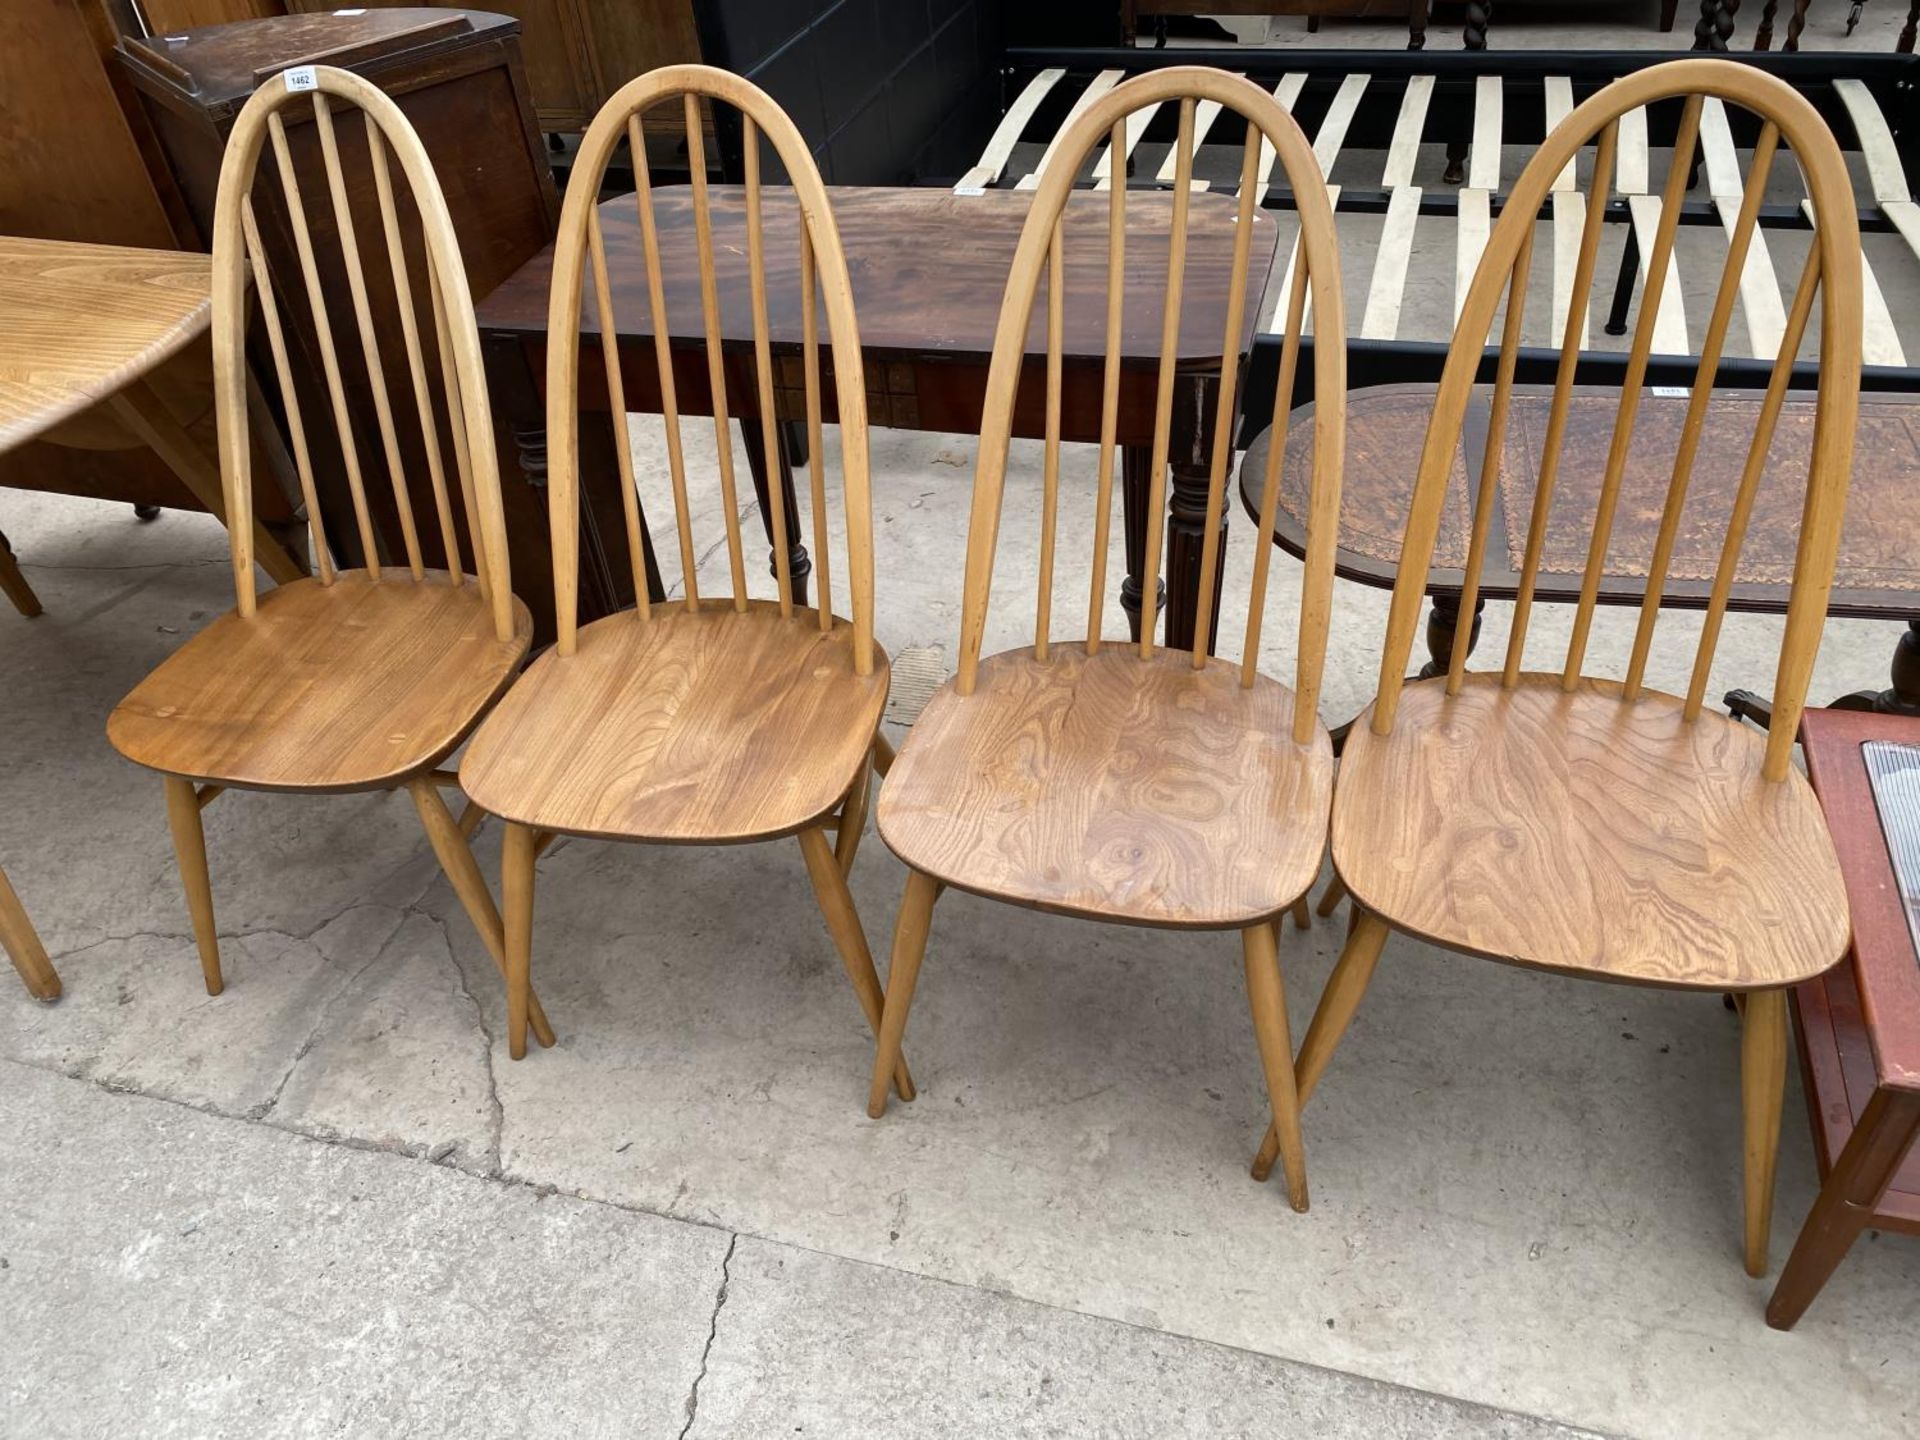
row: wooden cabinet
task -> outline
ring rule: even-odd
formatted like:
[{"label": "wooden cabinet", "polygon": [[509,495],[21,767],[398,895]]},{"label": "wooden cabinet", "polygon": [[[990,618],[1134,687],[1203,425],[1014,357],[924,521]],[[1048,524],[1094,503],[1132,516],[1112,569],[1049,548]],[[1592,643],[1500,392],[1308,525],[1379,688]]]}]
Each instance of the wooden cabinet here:
[{"label": "wooden cabinet", "polygon": [[[700,53],[691,0],[490,0],[484,8],[521,20],[524,61],[539,126],[546,131],[583,130],[608,96],[633,77],[661,65],[699,61]],[[335,0],[285,0],[290,12],[334,10]],[[400,0],[363,0],[369,7],[404,3]],[[171,4],[215,3],[219,0],[168,0]]]}]

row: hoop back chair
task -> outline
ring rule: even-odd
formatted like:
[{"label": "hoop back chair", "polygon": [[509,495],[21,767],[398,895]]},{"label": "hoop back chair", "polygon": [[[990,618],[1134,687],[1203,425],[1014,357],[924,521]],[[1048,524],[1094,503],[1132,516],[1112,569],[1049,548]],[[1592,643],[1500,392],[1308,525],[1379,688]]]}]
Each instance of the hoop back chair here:
[{"label": "hoop back chair", "polygon": [[[1207,655],[1240,357],[1250,338],[1241,327],[1261,181],[1276,158],[1297,195],[1300,229],[1277,394],[1291,394],[1309,294],[1323,334],[1343,334],[1343,308],[1331,207],[1310,147],[1289,113],[1256,85],[1213,69],[1173,66],[1116,86],[1064,132],[1038,186],[1010,272],[992,356],[972,503],[958,672],[926,707],[888,776],[876,810],[881,834],[911,871],[895,937],[887,1012],[869,1105],[875,1117],[885,1110],[885,1080],[902,1036],[935,901],[946,884],[1047,911],[1144,926],[1242,931],[1248,990],[1276,1122],[1284,1135],[1295,1120],[1289,1038],[1272,921],[1305,896],[1322,862],[1334,762],[1316,706],[1326,645],[1344,437],[1345,357],[1340,345],[1315,349],[1316,431],[1308,545],[1293,689],[1260,674],[1258,660],[1281,470],[1277,458],[1266,470],[1242,658],[1236,664]],[[1050,633],[1059,485],[1063,314],[1069,269],[1065,209],[1082,161],[1105,138],[1123,155],[1130,115],[1176,100],[1178,129],[1152,448],[1143,594],[1155,591],[1186,254],[1196,104],[1212,102],[1246,119],[1243,155],[1194,643],[1190,650],[1157,647],[1150,622],[1134,644],[1101,637],[1117,427],[1128,197],[1123,177],[1108,190],[1104,396],[1085,640],[1057,642]],[[1015,395],[1038,290],[1046,290],[1046,419],[1039,571],[1032,646],[982,658]],[[1287,1150],[1289,1195],[1297,1209],[1307,1205],[1304,1159],[1296,1143]]]},{"label": "hoop back chair", "polygon": [[[112,713],[107,732],[122,755],[164,774],[169,817],[209,994],[223,988],[200,811],[225,789],[337,792],[407,788],[449,879],[494,956],[504,966],[502,923],[467,844],[477,809],[456,822],[438,792],[458,779],[439,767],[509,683],[531,643],[531,617],[512,596],[486,387],[465,272],[442,192],[418,136],[396,105],[374,85],[342,69],[302,67],[265,82],[238,115],[223,160],[215,211],[213,321],[216,415],[237,604],[156,669]],[[273,363],[305,509],[317,574],[256,595],[245,356],[251,284]],[[297,175],[287,114],[308,111],[327,180],[360,350],[372,391],[380,450],[404,538],[404,563],[382,564],[369,502],[369,458],[359,452],[331,311]],[[427,463],[446,570],[425,567],[398,438],[409,405],[392,399],[382,363],[374,300],[343,159],[356,128],[363,128],[395,311],[407,358],[411,408]],[[336,569],[315,488],[309,426],[332,423],[344,462],[365,568]],[[327,384],[328,414],[305,415],[291,376],[282,307],[294,303],[296,286],[309,309]],[[251,197],[270,144],[299,260],[298,278],[272,275]],[[409,192],[425,263],[424,320],[400,217]],[[364,127],[337,124],[335,102],[359,109]],[[460,494],[450,493],[443,424]],[[456,500],[474,573],[465,573]],[[552,1044],[552,1031],[540,1017],[541,1042]]]},{"label": "hoop back chair", "polygon": [[[662,67],[623,86],[594,119],[577,156],[557,240],[549,326],[549,489],[558,643],[530,667],[477,736],[461,767],[470,795],[506,820],[503,871],[510,958],[510,1053],[524,1053],[526,979],[530,962],[534,858],[556,834],[670,843],[739,843],[797,834],[823,913],[871,1026],[878,1027],[882,994],[845,878],[861,828],[890,665],[874,636],[873,562],[863,367],[846,263],[823,183],[797,129],[767,94],[736,76],[707,66]],[[775,477],[775,392],[761,139],[787,171],[798,246],[797,292],[819,604],[797,605],[787,564],[789,524],[779,483],[768,485],[777,598],[749,597],[736,497],[716,238],[718,209],[707,180],[701,101],[735,107],[742,121],[746,180],[738,198],[753,316],[753,408]],[[634,160],[648,302],[685,595],[667,604],[649,601],[609,269],[595,198],[610,155],[625,138]],[[638,606],[581,628],[577,622],[579,347],[583,292],[590,265]],[[674,100],[685,114],[704,339],[704,365],[675,365],[655,203],[640,126],[647,108]],[[684,400],[705,401],[713,416],[731,588],[725,599],[700,595],[679,408]],[[823,433],[820,309],[824,308],[839,426],[850,622],[833,614]],[[913,1095],[904,1063],[895,1077],[904,1099]]]},{"label": "hoop back chair", "polygon": [[[1573,111],[1526,166],[1492,235],[1457,324],[1420,460],[1374,705],[1355,723],[1343,755],[1332,825],[1334,867],[1356,902],[1356,923],[1300,1052],[1297,1086],[1305,1101],[1362,997],[1389,928],[1468,954],[1587,978],[1743,995],[1747,1269],[1763,1274],[1786,1047],[1786,988],[1834,965],[1848,945],[1849,917],[1833,848],[1815,797],[1790,759],[1830,590],[1853,448],[1861,362],[1862,262],[1848,178],[1836,144],[1810,103],[1778,79],[1730,62],[1700,59],[1659,64],[1615,82]],[[1464,614],[1474,605],[1502,469],[1535,224],[1554,178],[1597,135],[1596,166],[1572,295],[1590,286],[1623,114],[1683,97],[1663,207],[1589,534],[1582,588],[1558,669],[1525,670],[1525,648],[1567,426],[1579,327],[1567,324],[1528,524],[1522,579],[1503,668],[1480,674],[1465,669],[1471,627],[1460,626],[1444,677],[1404,680],[1447,482],[1477,368],[1503,295],[1507,303],[1464,578]],[[1591,676],[1586,653],[1689,166],[1705,113],[1730,103],[1751,111],[1761,126],[1666,488],[1630,656],[1622,681]],[[1709,524],[1685,504],[1718,365],[1770,169],[1783,142],[1797,159],[1817,222],[1734,496],[1685,698],[1646,684],[1652,642],[1681,526]],[[1764,735],[1702,705],[1755,494],[1766,474],[1791,368],[1819,299],[1819,392],[1790,602],[1778,658],[1773,727]],[[1277,1137],[1270,1133],[1255,1170],[1270,1166]]]}]

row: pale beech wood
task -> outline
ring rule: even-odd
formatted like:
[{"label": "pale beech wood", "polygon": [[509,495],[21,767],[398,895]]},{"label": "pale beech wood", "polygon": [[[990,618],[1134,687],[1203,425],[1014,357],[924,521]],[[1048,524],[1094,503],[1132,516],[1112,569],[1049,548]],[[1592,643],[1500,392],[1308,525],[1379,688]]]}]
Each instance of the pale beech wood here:
[{"label": "pale beech wood", "polygon": [[982,661],[974,694],[963,697],[951,680],[928,703],[880,792],[875,814],[882,837],[907,864],[953,886],[1036,908],[1139,925],[1236,930],[1282,913],[1313,883],[1323,856],[1333,765],[1331,742],[1320,726],[1311,745],[1292,740],[1295,697],[1286,687],[1263,677],[1244,689],[1235,666],[1218,660],[1195,672],[1185,652],[1162,652],[1144,662],[1126,646],[1088,655],[1084,645],[1061,643],[1043,663],[1029,650],[1005,652]]},{"label": "pale beech wood", "polygon": [[976,165],[966,173],[956,185],[956,194],[991,185],[998,181],[1027,124],[1048,93],[1067,74],[1063,68],[1048,68],[1035,75],[1011,104],[990,138]]},{"label": "pale beech wood", "polygon": [[648,624],[617,614],[580,629],[575,654],[542,653],[489,717],[462,758],[461,775],[468,794],[488,811],[527,826],[573,834],[679,843],[726,843],[771,838],[813,826],[838,807],[867,757],[885,700],[889,673],[884,654],[867,677],[852,672],[852,629],[843,620],[823,634],[809,610],[782,617],[773,601],[752,601],[746,613],[733,612],[730,600],[707,600],[699,613],[661,612]]},{"label": "pale beech wood", "polygon": [[1436,681],[1407,686],[1394,730],[1384,736],[1358,723],[1348,737],[1332,819],[1334,863],[1360,906],[1433,943],[1508,962],[1601,979],[1719,991],[1777,987],[1818,975],[1842,957],[1849,937],[1848,911],[1831,840],[1810,787],[1796,770],[1777,783],[1764,776],[1768,737],[1711,712],[1686,721],[1681,700],[1651,691],[1627,703],[1617,682],[1588,679],[1567,693],[1556,678],[1531,673],[1507,690],[1494,675],[1471,675],[1455,697]]},{"label": "pale beech wood", "polygon": [[37,999],[47,1001],[58,999],[62,993],[61,982],[29,917],[4,871],[0,869],[0,939],[28,992]]},{"label": "pale beech wood", "polygon": [[169,823],[208,995],[217,997],[224,989],[199,801],[192,781],[168,774],[164,778]]},{"label": "pale beech wood", "polygon": [[589,244],[602,356],[608,388],[608,414],[623,511],[632,586],[638,613],[643,620],[651,617],[651,596],[645,568],[645,549],[633,463],[631,438],[627,430],[628,414],[618,347],[618,332],[612,305],[612,290],[598,212],[589,215]]},{"label": "pale beech wood", "polygon": [[[1086,637],[1089,654],[1099,652],[1107,591],[1108,556],[1115,463],[1121,362],[1124,285],[1112,283],[1111,277],[1125,275],[1125,186],[1125,182],[1111,187],[1109,202],[1108,275],[1102,413],[1098,458],[1093,545]],[[1124,116],[1113,129],[1116,144],[1127,121]]]},{"label": "pale beech wood", "polygon": [[1273,930],[1263,923],[1243,929],[1244,970],[1254,1026],[1273,1113],[1272,1129],[1279,1139],[1279,1153],[1287,1185],[1289,1203],[1296,1212],[1305,1213],[1310,1205],[1284,988],[1280,974]]},{"label": "pale beech wood", "polygon": [[[695,222],[706,355],[715,434],[733,607],[743,612],[748,602],[737,503],[716,275],[712,255],[713,240],[699,96],[689,91],[683,98]],[[563,274],[556,254],[553,295],[558,298]],[[552,349],[563,351],[573,349],[563,344]]]},{"label": "pale beech wood", "polygon": [[831,627],[833,596],[825,475],[826,465],[824,444],[818,331],[816,267],[811,239],[804,225],[800,235],[800,278],[802,294],[802,330],[803,376],[808,444],[809,489],[813,520],[816,608],[822,630]]},{"label": "pale beech wood", "polygon": [[[1060,127],[1046,147],[1037,166],[1016,183],[1015,189],[1032,190],[1039,186],[1050,164],[1056,164],[1055,156],[1064,153],[1077,171],[1089,147],[1075,147],[1068,142],[1068,134],[1079,119],[1121,82],[1125,72],[1116,68],[1099,71],[1077,97]],[[1182,132],[1190,138],[1190,132]],[[1190,153],[1190,145],[1185,148]]]},{"label": "pale beech wood", "polygon": [[1306,294],[1306,270],[1297,269],[1291,283],[1275,396],[1273,431],[1264,472],[1249,603],[1249,617],[1243,650],[1241,684],[1250,687],[1258,676],[1258,662],[1271,563],[1272,538],[1277,520],[1282,468],[1291,418],[1291,398],[1295,381]]},{"label": "pale beech wood", "polygon": [[854,784],[842,806],[841,812],[832,826],[836,834],[835,859],[843,875],[850,874],[862,838],[871,798],[873,773],[871,763],[861,766]]},{"label": "pale beech wood", "polygon": [[1037,656],[1044,660],[1048,654],[1058,504],[1063,364],[1062,348],[1065,282],[1061,223],[1056,219],[1048,249],[1046,382],[1041,532],[1039,550],[1034,645]]},{"label": "pale beech wood", "polygon": [[226,786],[215,784],[206,784],[198,787],[196,794],[196,802],[199,808],[204,809],[222,794],[225,793]]},{"label": "pale beech wood", "polygon": [[[783,617],[793,614],[788,523],[785,507],[785,486],[771,479],[780,475],[779,440],[769,333],[761,196],[759,135],[750,114],[742,119],[751,307],[753,320],[757,413],[760,419],[764,472],[769,478],[767,498],[779,606]],[[830,599],[822,604],[830,611]]]},{"label": "pale beech wood", "polygon": [[43,613],[41,602],[20,567],[17,559],[4,535],[0,533],[0,589],[23,617],[33,618]]},{"label": "pale beech wood", "polygon": [[503,826],[502,857],[503,925],[508,1016],[508,1045],[510,1059],[524,1059],[531,1000],[530,965],[535,881],[536,835],[531,828],[509,822]]},{"label": "pale beech wood", "polygon": [[[1168,264],[1152,440],[1150,446],[1147,524],[1139,591],[1144,597],[1158,595],[1165,507],[1166,467],[1171,443],[1171,415],[1176,374],[1174,359],[1180,330],[1192,154],[1191,143],[1195,101],[1190,95],[1180,99],[1177,144],[1179,156],[1173,192]],[[1153,657],[1156,624],[1144,617],[1140,627],[1139,654],[1143,660]],[[1016,253],[1015,276],[1009,279],[1010,290],[1017,281],[1020,256]],[[983,436],[990,420],[983,417]],[[1118,277],[1110,277],[1109,284],[1118,283]]]},{"label": "pale beech wood", "polygon": [[407,564],[416,581],[424,577],[424,569],[410,497],[406,484],[388,389],[368,297],[359,244],[347,192],[331,110],[323,90],[313,91],[313,110],[352,303],[384,458],[402,533]]},{"label": "pale beech wood", "polygon": [[887,992],[870,1081],[868,1114],[876,1120],[885,1114],[890,1086],[900,1063],[904,1032],[930,930],[933,907],[945,887],[939,881],[923,873],[911,871],[897,916],[887,979]]},{"label": "pale beech wood", "polygon": [[1785,990],[1758,990],[1746,995],[1741,1017],[1742,1035],[1741,1058],[1743,1129],[1744,1211],[1744,1253],[1746,1273],[1758,1279],[1767,1273],[1771,1219],[1787,1056],[1788,1031]]},{"label": "pale beech wood", "polygon": [[[504,979],[507,974],[504,928],[500,914],[469,845],[467,832],[455,821],[439,793],[437,777],[416,777],[407,787],[441,868]],[[542,1047],[551,1047],[557,1039],[537,996],[528,989],[529,1024]]]},{"label": "pale beech wood", "polygon": [[1294,903],[1291,912],[1296,928],[1302,930],[1311,929],[1312,913],[1308,895],[1304,892]]},{"label": "pale beech wood", "polygon": [[873,767],[877,774],[883,779],[888,775],[897,756],[896,749],[883,731],[877,731],[873,741]]},{"label": "pale beech wood", "polygon": [[248,620],[230,612],[196,635],[136,686],[108,718],[108,738],[129,760],[169,774],[254,789],[330,791],[391,788],[444,759],[510,682],[531,641],[531,616],[516,602],[518,629],[506,642],[496,638],[487,605],[474,586],[455,587],[434,577],[424,584],[390,572],[377,581],[364,571],[343,571],[331,587],[309,578],[268,592]]},{"label": "pale beech wood", "polygon": [[1331,916],[1343,900],[1347,899],[1347,891],[1344,883],[1336,873],[1331,879],[1316,908],[1316,914],[1322,917]]},{"label": "pale beech wood", "polygon": [[[881,1030],[885,999],[844,873],[821,829],[816,827],[800,831],[798,839],[819,906],[860,1004],[877,1041]],[[893,1085],[902,1100],[913,1101],[915,1090],[904,1057],[897,1055],[890,1072]]]}]

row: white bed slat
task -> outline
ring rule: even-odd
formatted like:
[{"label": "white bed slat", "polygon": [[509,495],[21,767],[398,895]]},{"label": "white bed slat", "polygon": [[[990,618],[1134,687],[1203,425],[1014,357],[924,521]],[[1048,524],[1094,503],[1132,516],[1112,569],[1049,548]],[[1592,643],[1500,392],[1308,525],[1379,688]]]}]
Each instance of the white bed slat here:
[{"label": "white bed slat", "polygon": [[1457,324],[1464,301],[1489,240],[1491,225],[1491,193],[1487,189],[1468,186],[1458,191],[1456,226],[1456,270],[1453,317]]},{"label": "white bed slat", "polygon": [[964,175],[955,187],[956,193],[964,193],[990,186],[1000,178],[1014,147],[1039,104],[1066,73],[1062,68],[1049,68],[1041,71],[1030,81],[1006,112],[982,153],[978,164]]},{"label": "white bed slat", "polygon": [[1568,312],[1573,304],[1578,304],[1579,347],[1583,350],[1589,347],[1591,294],[1572,295],[1586,213],[1586,200],[1575,190],[1555,190],[1550,196],[1553,230],[1553,345],[1564,344]]},{"label": "white bed slat", "polygon": [[1646,110],[1642,107],[1625,112],[1618,121],[1618,133],[1615,190],[1622,195],[1648,194],[1649,190],[1649,146]]},{"label": "white bed slat", "polygon": [[1731,134],[1723,102],[1714,96],[1704,99],[1700,123],[1700,137],[1705,157],[1709,194],[1717,198],[1732,197],[1738,203],[1745,189],[1737,153]]},{"label": "white bed slat", "polygon": [[1359,103],[1371,78],[1368,74],[1348,74],[1343,80],[1315,137],[1313,149],[1324,178],[1330,176]]},{"label": "white bed slat", "polygon": [[1834,86],[1847,110],[1859,140],[1876,200],[1884,204],[1889,201],[1909,201],[1913,198],[1895,142],[1882,110],[1864,83],[1858,79],[1837,78]]},{"label": "white bed slat", "polygon": [[[1258,164],[1256,190],[1254,202],[1256,210],[1263,204],[1269,185],[1272,171],[1277,161],[1277,152],[1270,141],[1263,140]],[[1280,105],[1290,113],[1305,82],[1305,73],[1288,73],[1276,84],[1273,93]]]},{"label": "white bed slat", "polygon": [[1433,75],[1418,75],[1409,79],[1390,144],[1382,184],[1389,189],[1412,184],[1414,168],[1434,85]]},{"label": "white bed slat", "polygon": [[1411,249],[1422,192],[1418,186],[1398,186],[1392,191],[1384,219],[1361,329],[1362,339],[1392,339],[1396,337]]},{"label": "white bed slat", "polygon": [[[1220,101],[1202,100],[1196,107],[1193,136],[1194,153],[1197,154],[1209,131],[1223,109]],[[1175,179],[1178,160],[1178,144],[1170,146],[1167,154],[1155,176],[1157,183],[1170,184]],[[1193,189],[1205,189],[1208,183],[1204,181],[1196,181],[1191,183]],[[1243,73],[1235,72],[1235,78],[1245,78]]]},{"label": "white bed slat", "polygon": [[[1126,117],[1125,142],[1123,160],[1131,156],[1139,141],[1160,105],[1156,103],[1134,111]],[[1110,143],[1102,153],[1093,171],[1096,190],[1106,190],[1110,187],[1112,160],[1112,147]]]},{"label": "white bed slat", "polygon": [[1049,142],[1037,167],[1018,181],[1015,188],[1019,190],[1031,190],[1037,187],[1040,175],[1056,152],[1064,135],[1086,110],[1117,84],[1123,77],[1123,71],[1115,69],[1100,71],[1078,97],[1058,130]]},{"label": "white bed slat", "polygon": [[[1777,355],[1787,320],[1778,282],[1767,245],[1765,227],[1757,224],[1753,228],[1745,264],[1739,281],[1742,308],[1748,332],[1749,348],[1754,359],[1773,360]],[[1723,228],[1730,240],[1736,228],[1741,205],[1741,197],[1715,195],[1714,202]]]},{"label": "white bed slat", "polygon": [[[1652,347],[1653,353],[1671,355],[1690,355],[1676,245],[1668,256],[1667,271],[1654,324]],[[1636,240],[1643,288],[1650,273],[1652,253],[1663,210],[1662,198],[1648,194],[1634,193],[1627,196]]]},{"label": "white bed slat", "polygon": [[[1863,358],[1868,364],[1904,367],[1906,362],[1884,294],[1863,249],[1862,258],[1863,303]],[[1802,210],[1811,225],[1816,222],[1811,199],[1802,200]]]},{"label": "white bed slat", "polygon": [[[1545,117],[1547,133],[1551,133],[1574,109],[1570,77],[1548,76],[1544,80]],[[1573,191],[1577,189],[1576,167],[1578,160],[1571,160],[1556,177],[1551,188],[1555,191]]]},{"label": "white bed slat", "polygon": [[1467,183],[1470,188],[1492,192],[1499,188],[1502,136],[1502,82],[1498,76],[1480,76],[1476,83],[1473,130]]},{"label": "white bed slat", "polygon": [[[1266,327],[1266,333],[1284,334],[1287,307],[1299,253],[1299,238],[1296,232],[1279,287],[1275,293],[1275,303]],[[1310,288],[1303,309],[1303,334],[1311,332],[1312,300]],[[1327,188],[1330,207],[1337,209],[1342,187],[1330,184]]]}]

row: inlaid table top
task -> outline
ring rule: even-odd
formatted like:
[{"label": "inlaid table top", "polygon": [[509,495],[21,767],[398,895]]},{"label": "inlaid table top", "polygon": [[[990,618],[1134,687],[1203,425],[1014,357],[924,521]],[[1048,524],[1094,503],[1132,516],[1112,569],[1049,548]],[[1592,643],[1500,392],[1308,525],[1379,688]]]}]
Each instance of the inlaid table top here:
[{"label": "inlaid table top", "polygon": [[108,397],[180,350],[209,327],[212,269],[208,255],[0,236],[0,452],[19,445]]},{"label": "inlaid table top", "polygon": [[[1920,607],[1920,395],[1865,393],[1861,395],[1857,445],[1830,613],[1875,617],[1905,616]],[[1390,385],[1355,391],[1349,397],[1347,455],[1336,566],[1344,577],[1383,588],[1392,586],[1434,394],[1432,385]],[[1721,391],[1709,404],[1665,595],[1677,607],[1704,607],[1761,401],[1760,391]],[[1816,410],[1812,393],[1788,394],[1742,548],[1730,605],[1740,610],[1784,610],[1790,585]],[[1688,403],[1684,392],[1646,392],[1630,446],[1600,600],[1639,604]],[[1611,387],[1575,387],[1545,543],[1538,595],[1551,601],[1577,598],[1619,396]],[[1480,594],[1490,599],[1509,599],[1517,591],[1552,391],[1550,386],[1515,386]],[[1476,387],[1452,467],[1428,585],[1431,592],[1458,591],[1466,561],[1473,495],[1485,451],[1490,388]],[[1309,406],[1291,416],[1275,540],[1292,554],[1301,554],[1312,438]],[[1267,451],[1265,435],[1255,439],[1241,468],[1241,493],[1252,513],[1257,507]]]},{"label": "inlaid table top", "polygon": [[[999,189],[968,197],[931,187],[833,187],[828,193],[847,259],[863,350],[976,358],[990,354],[1008,275],[1032,193]],[[1178,359],[1201,366],[1220,360],[1236,223],[1235,201],[1203,192],[1191,197]],[[1066,289],[1063,306],[1063,356],[1070,360],[1104,356],[1109,196],[1084,192],[1070,197],[1064,218]],[[1158,360],[1167,272],[1172,197],[1159,192],[1127,193],[1123,355],[1131,361]],[[672,339],[695,344],[704,340],[691,191],[674,187],[653,192]],[[790,189],[770,187],[762,193],[770,338],[776,346],[801,342],[797,209]],[[713,186],[710,195],[723,342],[752,343],[744,191],[739,186]],[[629,195],[600,205],[617,322],[623,340],[652,334],[636,201]],[[496,333],[545,334],[552,255],[551,247],[524,265],[478,306],[480,329]],[[1247,344],[1279,234],[1270,216],[1257,212],[1242,337]],[[1030,354],[1045,354],[1045,300],[1037,296],[1027,346]],[[598,332],[591,293],[582,304],[582,330]]]}]

